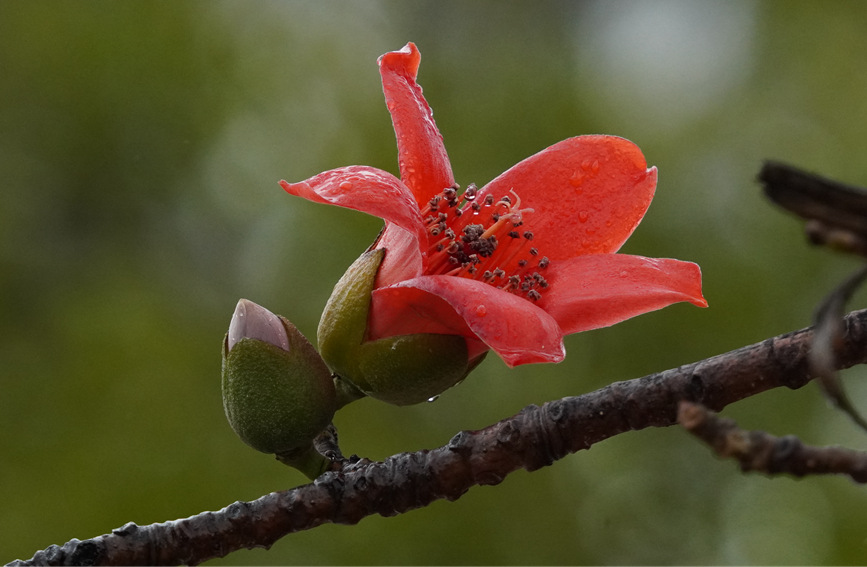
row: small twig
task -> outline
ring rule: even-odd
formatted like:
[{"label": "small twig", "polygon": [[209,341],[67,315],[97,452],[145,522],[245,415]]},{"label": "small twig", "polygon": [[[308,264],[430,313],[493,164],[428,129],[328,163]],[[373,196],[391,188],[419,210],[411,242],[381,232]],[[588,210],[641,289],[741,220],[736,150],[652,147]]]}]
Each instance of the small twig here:
[{"label": "small twig", "polygon": [[761,472],[769,475],[788,474],[798,477],[822,474],[836,474],[847,475],[860,484],[867,483],[867,453],[839,447],[816,447],[804,445],[798,438],[792,435],[777,437],[761,431],[747,431],[739,428],[733,420],[720,417],[699,404],[683,401],[680,405],[678,421],[685,429],[711,446],[715,453],[723,458],[733,458],[739,461],[741,470],[745,472]]},{"label": "small twig", "polygon": [[843,316],[845,306],[856,289],[861,286],[867,274],[867,265],[857,271],[827,296],[817,309],[815,317],[815,332],[809,358],[811,370],[826,397],[837,407],[851,418],[859,426],[867,432],[867,422],[858,411],[847,394],[840,379],[835,362],[836,354],[842,343],[845,330]]}]

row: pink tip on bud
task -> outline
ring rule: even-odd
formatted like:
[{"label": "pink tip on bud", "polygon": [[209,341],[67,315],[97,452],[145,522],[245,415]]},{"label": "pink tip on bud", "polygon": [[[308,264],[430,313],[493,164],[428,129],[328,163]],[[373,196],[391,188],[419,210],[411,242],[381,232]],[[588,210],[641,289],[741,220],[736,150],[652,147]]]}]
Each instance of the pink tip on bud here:
[{"label": "pink tip on bud", "polygon": [[231,350],[235,344],[243,338],[253,338],[276,346],[289,352],[289,340],[284,326],[278,316],[261,306],[251,301],[244,299],[240,299],[233,314],[228,331],[228,349]]}]

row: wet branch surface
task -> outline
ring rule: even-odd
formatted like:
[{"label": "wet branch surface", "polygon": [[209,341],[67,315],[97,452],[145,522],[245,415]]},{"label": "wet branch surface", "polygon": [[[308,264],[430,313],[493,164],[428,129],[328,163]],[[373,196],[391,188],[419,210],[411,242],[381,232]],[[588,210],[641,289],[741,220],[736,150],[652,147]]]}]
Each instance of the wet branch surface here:
[{"label": "wet branch surface", "polygon": [[[353,524],[370,515],[392,516],[428,505],[438,499],[456,500],[474,485],[494,485],[517,469],[535,470],[601,441],[627,431],[677,424],[679,402],[688,400],[716,412],[734,402],[777,387],[799,388],[810,381],[808,356],[813,330],[801,329],[701,361],[629,381],[618,382],[591,393],[532,406],[483,430],[458,432],[445,447],[395,455],[380,463],[363,460],[346,463],[341,470],[325,473],[310,484],[266,495],[252,502],[236,502],[216,512],[205,512],[188,518],[143,526],[132,523],[84,542],[74,539],[61,546],[53,545],[16,564],[85,565],[194,564],[244,548],[269,547],[283,536],[327,523]],[[838,370],[867,361],[867,309],[848,314],[836,357]]]}]

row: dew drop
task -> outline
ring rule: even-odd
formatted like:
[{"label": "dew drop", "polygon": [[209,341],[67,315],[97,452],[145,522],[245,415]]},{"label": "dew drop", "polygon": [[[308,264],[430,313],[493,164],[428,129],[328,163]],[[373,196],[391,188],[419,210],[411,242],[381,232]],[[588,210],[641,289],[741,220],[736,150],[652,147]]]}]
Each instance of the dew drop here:
[{"label": "dew drop", "polygon": [[569,182],[572,186],[576,188],[580,187],[583,182],[583,175],[577,171],[570,177]]},{"label": "dew drop", "polygon": [[486,306],[481,304],[475,307],[475,315],[479,317],[483,317],[486,315],[487,311]]},{"label": "dew drop", "polygon": [[591,171],[595,174],[599,172],[600,166],[598,160],[594,160],[591,166]]},{"label": "dew drop", "polygon": [[624,270],[619,273],[619,275],[621,278],[625,278],[629,275],[628,271]]},{"label": "dew drop", "polygon": [[396,101],[391,100],[393,101],[387,101],[387,107],[389,111],[394,111],[397,105]]},{"label": "dew drop", "polygon": [[581,166],[585,171],[590,169],[591,167],[591,163],[589,159],[585,159],[582,163]]},{"label": "dew drop", "polygon": [[578,214],[579,221],[583,223],[583,222],[587,222],[587,221],[589,217],[589,213],[586,211],[581,210]]},{"label": "dew drop", "polygon": [[439,399],[439,395],[435,395],[427,399],[428,404],[429,403],[432,403]]},{"label": "dew drop", "polygon": [[339,189],[344,191],[348,191],[352,189],[352,183],[348,181],[344,181],[339,184]]}]

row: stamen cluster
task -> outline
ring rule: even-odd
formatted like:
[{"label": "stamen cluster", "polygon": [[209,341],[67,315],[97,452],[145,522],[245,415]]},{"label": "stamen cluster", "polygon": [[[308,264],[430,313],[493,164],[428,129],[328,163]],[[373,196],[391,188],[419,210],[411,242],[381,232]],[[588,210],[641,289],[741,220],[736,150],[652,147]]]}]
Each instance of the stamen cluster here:
[{"label": "stamen cluster", "polygon": [[532,300],[541,299],[541,291],[549,285],[541,273],[551,264],[547,256],[540,257],[537,248],[527,246],[533,238],[532,230],[518,230],[524,223],[524,215],[533,213],[533,209],[520,207],[520,198],[514,190],[497,201],[490,193],[478,200],[478,188],[471,183],[462,195],[458,195],[459,186],[455,184],[432,198],[421,212],[427,226],[429,267],[426,273],[465,277],[479,280],[504,290],[522,295]]}]

